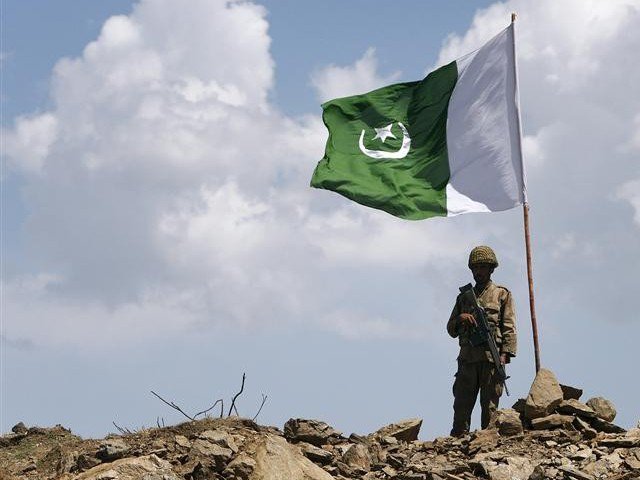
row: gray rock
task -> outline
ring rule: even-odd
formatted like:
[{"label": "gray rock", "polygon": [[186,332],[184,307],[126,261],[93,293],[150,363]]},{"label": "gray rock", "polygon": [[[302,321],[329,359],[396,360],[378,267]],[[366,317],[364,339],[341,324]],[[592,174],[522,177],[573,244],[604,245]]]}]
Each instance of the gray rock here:
[{"label": "gray rock", "polygon": [[609,473],[617,471],[624,462],[616,452],[602,457],[594,462],[590,462],[583,467],[584,472],[598,478],[606,477]]},{"label": "gray rock", "polygon": [[198,435],[198,439],[199,438],[218,445],[225,448],[230,449],[234,453],[238,453],[238,448],[232,436],[225,431],[217,430],[207,430]]},{"label": "gray rock", "polygon": [[579,480],[596,480],[593,476],[580,471],[568,466],[559,466],[558,469],[564,473],[566,478],[571,478]]},{"label": "gray rock", "polygon": [[520,414],[524,415],[526,403],[526,399],[520,398],[513,404],[511,408]]},{"label": "gray rock", "polygon": [[153,455],[146,456],[120,459],[108,464],[102,464],[91,469],[73,478],[73,480],[138,480],[142,479],[155,480],[182,480],[173,473],[170,463]]},{"label": "gray rock", "polygon": [[545,417],[532,419],[531,423],[534,430],[543,430],[564,427],[571,424],[575,417],[568,415],[552,414]]},{"label": "gray rock", "polygon": [[256,467],[256,461],[247,454],[243,452],[236,456],[226,467],[223,472],[224,478],[234,478],[240,480],[248,480]]},{"label": "gray rock", "polygon": [[357,444],[352,444],[345,452],[342,457],[343,462],[347,464],[351,468],[365,472],[369,471],[371,467],[371,458],[368,450],[365,445],[359,443]]},{"label": "gray rock", "polygon": [[426,473],[410,472],[405,472],[398,474],[396,478],[399,480],[425,480],[428,478]]},{"label": "gray rock", "polygon": [[392,437],[400,441],[411,442],[417,440],[422,423],[422,419],[416,418],[412,418],[391,424],[381,428],[374,433],[375,436],[384,437]]},{"label": "gray rock", "polygon": [[327,465],[332,463],[334,456],[331,452],[304,442],[299,443],[299,445],[303,454],[312,461],[323,465]]},{"label": "gray rock", "polygon": [[585,404],[590,407],[595,413],[598,417],[608,422],[612,422],[615,418],[617,413],[615,408],[612,402],[602,397],[596,397],[589,399]]},{"label": "gray rock", "polygon": [[625,433],[626,431],[625,429],[614,424],[606,421],[598,417],[593,417],[595,418],[588,419],[589,424],[596,430],[600,432],[611,433]]},{"label": "gray rock", "polygon": [[546,480],[549,478],[551,478],[545,470],[541,465],[537,465],[534,469],[530,476],[528,480]]},{"label": "gray rock", "polygon": [[560,413],[570,415],[576,415],[589,418],[595,416],[595,411],[590,407],[582,403],[575,399],[570,399],[568,400],[563,400],[557,408],[556,410]]},{"label": "gray rock", "polygon": [[630,468],[640,470],[640,448],[634,448],[630,450],[625,458],[625,464]]},{"label": "gray rock", "polygon": [[324,470],[314,464],[301,453],[299,447],[288,444],[285,439],[274,435],[267,435],[260,439],[256,447],[254,458],[256,465],[248,480],[281,480],[285,479],[306,480],[333,480],[332,476]]},{"label": "gray rock", "polygon": [[592,455],[594,451],[590,448],[584,448],[568,455],[569,459],[576,460],[580,461],[589,459]]},{"label": "gray rock", "polygon": [[76,463],[76,469],[81,472],[92,468],[100,464],[102,462],[93,456],[85,454],[79,454]]},{"label": "gray rock", "polygon": [[535,467],[528,458],[517,456],[512,457],[508,457],[505,463],[501,463],[494,466],[489,464],[487,467],[487,473],[490,480],[528,480],[534,471]]},{"label": "gray rock", "polygon": [[188,439],[188,438],[182,435],[176,435],[174,438],[176,445],[183,448],[188,449],[191,447],[191,443]]},{"label": "gray rock", "polygon": [[195,465],[189,476],[190,480],[209,480],[213,478],[218,478],[215,466],[212,465],[207,462],[202,462],[198,461]]},{"label": "gray rock", "polygon": [[597,442],[598,446],[602,446],[610,448],[629,448],[640,447],[640,438],[634,437],[622,437],[618,436],[613,438],[606,438],[601,440]]},{"label": "gray rock", "polygon": [[296,442],[306,442],[316,446],[320,446],[328,443],[332,437],[340,437],[341,433],[335,430],[330,426],[324,422],[316,420],[300,419],[289,419],[284,426],[284,435],[289,441]]},{"label": "gray rock", "polygon": [[563,394],[559,384],[555,376],[550,370],[544,369],[540,369],[537,373],[526,400],[525,411],[525,417],[530,420],[550,415],[563,400]]},{"label": "gray rock", "polygon": [[122,440],[117,438],[114,438],[103,441],[99,446],[95,456],[104,462],[110,462],[125,457],[130,450],[128,445]]},{"label": "gray rock", "polygon": [[25,434],[28,432],[28,428],[26,426],[23,422],[18,423],[12,427],[11,431],[16,434]]},{"label": "gray rock", "polygon": [[584,390],[574,387],[560,384],[561,389],[563,393],[563,399],[565,400],[569,400],[573,399],[575,400],[579,400]]},{"label": "gray rock", "polygon": [[213,460],[217,467],[218,471],[222,471],[233,456],[233,451],[229,449],[202,439],[196,439],[193,443],[189,455],[194,458],[203,457]]},{"label": "gray rock", "polygon": [[479,430],[472,433],[470,441],[468,445],[468,453],[471,455],[480,452],[488,452],[493,450],[497,446],[499,439],[498,431],[494,429],[489,429],[485,430]]},{"label": "gray rock", "polygon": [[573,426],[579,431],[580,431],[582,435],[586,440],[590,440],[595,438],[598,434],[596,430],[594,429],[586,422],[579,417],[575,417],[573,422]]},{"label": "gray rock", "polygon": [[509,436],[518,435],[523,433],[523,427],[521,422],[520,415],[515,409],[503,409],[497,411],[491,422],[493,426],[498,429],[498,433],[502,436]]}]

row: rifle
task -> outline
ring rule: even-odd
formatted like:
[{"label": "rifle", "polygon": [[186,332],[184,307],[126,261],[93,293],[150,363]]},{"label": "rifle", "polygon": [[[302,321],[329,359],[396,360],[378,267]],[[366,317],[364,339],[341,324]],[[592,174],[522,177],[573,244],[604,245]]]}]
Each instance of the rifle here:
[{"label": "rifle", "polygon": [[469,338],[471,345],[475,347],[488,344],[489,350],[500,380],[502,380],[507,396],[509,396],[509,392],[505,382],[508,378],[505,367],[500,360],[500,355],[493,335],[489,327],[483,308],[479,306],[472,284],[470,283],[459,288],[460,292],[470,300],[473,308],[473,314],[477,325]]}]

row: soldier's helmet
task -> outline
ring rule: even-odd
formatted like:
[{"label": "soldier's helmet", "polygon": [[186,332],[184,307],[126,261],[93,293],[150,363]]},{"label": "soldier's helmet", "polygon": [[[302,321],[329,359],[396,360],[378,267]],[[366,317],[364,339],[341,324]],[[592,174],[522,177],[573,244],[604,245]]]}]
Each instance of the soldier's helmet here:
[{"label": "soldier's helmet", "polygon": [[484,264],[493,266],[494,268],[498,266],[497,258],[494,252],[490,247],[486,246],[476,246],[470,253],[468,263],[469,269],[474,265]]}]

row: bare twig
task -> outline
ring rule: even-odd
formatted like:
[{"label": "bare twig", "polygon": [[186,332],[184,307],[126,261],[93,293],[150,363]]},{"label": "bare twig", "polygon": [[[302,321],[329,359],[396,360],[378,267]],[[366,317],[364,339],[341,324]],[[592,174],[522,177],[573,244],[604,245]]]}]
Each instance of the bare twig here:
[{"label": "bare twig", "polygon": [[157,416],[157,427],[160,428],[164,428],[165,426],[164,418],[162,417]]},{"label": "bare twig", "polygon": [[194,419],[198,416],[206,413],[213,409],[217,404],[223,402],[223,400],[222,399],[218,399],[213,405],[207,409],[197,413],[194,415]]},{"label": "bare twig", "polygon": [[224,402],[225,401],[221,400],[221,405],[220,418],[222,418],[224,413]]},{"label": "bare twig", "polygon": [[[231,406],[229,410],[228,416],[230,416],[233,411],[235,407],[235,402],[236,400],[243,391],[244,387],[245,379],[245,373],[243,373],[242,380],[241,388],[239,392],[233,397]],[[237,415],[239,416],[236,408],[235,410]]]},{"label": "bare twig", "polygon": [[179,407],[173,402],[168,402],[159,395],[153,391],[151,391],[151,393],[163,402],[172,408],[178,411],[188,418],[194,422],[195,418],[190,416],[186,413]]},{"label": "bare twig", "polygon": [[268,396],[264,394],[260,394],[262,395],[262,401],[260,406],[256,414],[252,419],[254,422],[260,413],[268,397]]},{"label": "bare twig", "polygon": [[112,421],[113,424],[119,432],[123,435],[131,434],[134,432],[131,432],[128,428],[124,427],[121,427],[114,422],[116,421]]}]

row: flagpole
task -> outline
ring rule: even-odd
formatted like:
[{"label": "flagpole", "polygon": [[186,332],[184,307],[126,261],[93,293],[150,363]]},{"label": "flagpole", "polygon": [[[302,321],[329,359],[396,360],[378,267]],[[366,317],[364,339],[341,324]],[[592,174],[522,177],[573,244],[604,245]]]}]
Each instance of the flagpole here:
[{"label": "flagpole", "polygon": [[518,79],[516,58],[515,35],[515,27],[516,13],[511,13],[511,21],[513,29],[513,47],[514,69],[516,89],[517,122],[522,174],[523,196],[523,215],[525,242],[527,270],[528,287],[529,291],[529,301],[533,340],[534,348],[535,364],[536,374],[540,369],[540,357],[538,335],[537,323],[535,311],[535,304],[533,282],[531,241],[529,221],[529,206],[527,197],[524,164],[522,152],[522,131],[518,98]]}]

